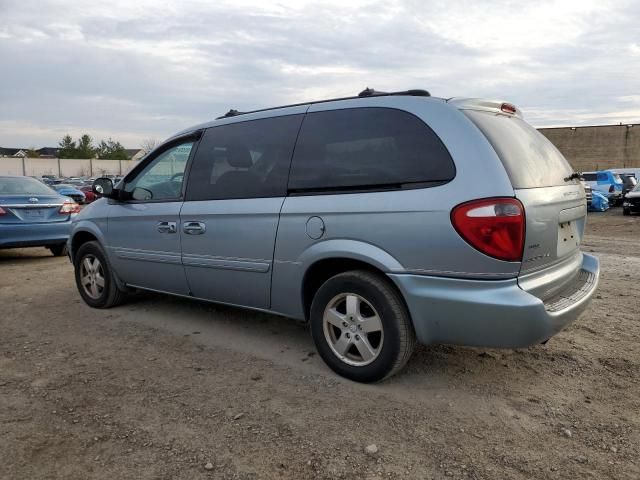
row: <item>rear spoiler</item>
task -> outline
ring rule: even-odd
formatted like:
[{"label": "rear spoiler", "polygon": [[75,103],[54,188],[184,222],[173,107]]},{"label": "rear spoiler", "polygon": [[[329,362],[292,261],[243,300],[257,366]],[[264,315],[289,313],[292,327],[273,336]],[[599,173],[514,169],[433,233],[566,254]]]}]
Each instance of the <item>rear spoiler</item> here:
[{"label": "rear spoiler", "polygon": [[469,110],[484,111],[523,118],[521,110],[514,105],[510,103],[499,100],[493,100],[477,98],[466,98],[455,97],[445,100],[460,110]]}]

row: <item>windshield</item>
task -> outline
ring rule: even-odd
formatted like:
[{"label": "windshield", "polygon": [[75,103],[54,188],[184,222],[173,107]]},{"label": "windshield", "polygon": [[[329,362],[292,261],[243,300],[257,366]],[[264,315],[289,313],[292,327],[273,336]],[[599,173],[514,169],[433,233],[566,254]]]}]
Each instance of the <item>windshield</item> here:
[{"label": "windshield", "polygon": [[57,194],[44,184],[34,179],[27,177],[0,177],[0,195],[54,195]]},{"label": "windshield", "polygon": [[633,189],[632,191],[635,192],[640,192],[640,183],[638,183]]}]

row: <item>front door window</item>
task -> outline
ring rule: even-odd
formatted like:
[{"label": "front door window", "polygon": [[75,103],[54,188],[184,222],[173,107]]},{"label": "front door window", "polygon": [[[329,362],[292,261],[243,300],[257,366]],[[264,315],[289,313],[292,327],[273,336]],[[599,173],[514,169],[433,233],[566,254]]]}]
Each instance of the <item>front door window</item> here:
[{"label": "front door window", "polygon": [[134,200],[145,201],[164,201],[179,200],[182,195],[182,188],[185,170],[194,142],[189,141],[172,147],[162,152],[153,160],[131,181],[126,184],[124,190],[131,193]]}]

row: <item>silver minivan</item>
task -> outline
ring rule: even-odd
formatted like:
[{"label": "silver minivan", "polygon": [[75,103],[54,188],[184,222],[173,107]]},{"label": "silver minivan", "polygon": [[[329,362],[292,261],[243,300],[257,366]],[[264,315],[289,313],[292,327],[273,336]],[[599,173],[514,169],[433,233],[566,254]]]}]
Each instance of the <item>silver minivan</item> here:
[{"label": "silver minivan", "polygon": [[150,153],[115,187],[109,178],[97,179],[93,188],[104,197],[85,208],[74,221],[69,243],[79,293],[89,306],[111,308],[139,289],[238,306],[308,321],[318,352],[331,369],[352,380],[376,382],[399,371],[410,357],[416,342],[516,348],[545,342],[583,312],[598,285],[599,260],[580,251],[586,216],[585,193],[578,178],[559,151],[523,119],[520,110],[501,101],[433,98],[423,89],[385,94],[367,89],[358,96],[242,113],[233,110],[219,119],[181,131]]}]

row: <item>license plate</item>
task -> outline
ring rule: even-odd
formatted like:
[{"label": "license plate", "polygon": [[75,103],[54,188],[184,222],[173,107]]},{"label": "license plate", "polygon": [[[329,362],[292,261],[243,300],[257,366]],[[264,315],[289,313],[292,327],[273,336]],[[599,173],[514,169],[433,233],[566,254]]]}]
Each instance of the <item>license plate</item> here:
[{"label": "license plate", "polygon": [[575,221],[572,221],[559,224],[558,229],[558,237],[557,254],[559,258],[570,252],[578,248],[579,248],[581,240],[577,225]]},{"label": "license plate", "polygon": [[41,209],[26,209],[24,212],[24,217],[27,218],[31,219],[38,218],[42,218],[44,215],[44,211]]}]

